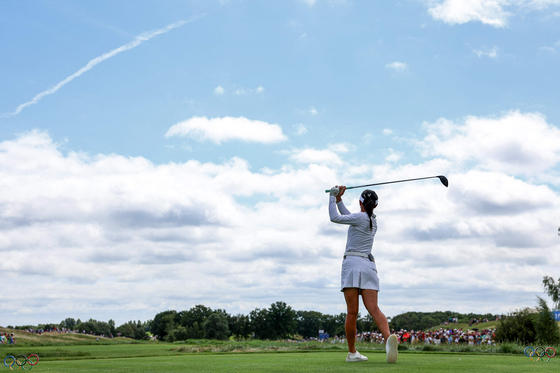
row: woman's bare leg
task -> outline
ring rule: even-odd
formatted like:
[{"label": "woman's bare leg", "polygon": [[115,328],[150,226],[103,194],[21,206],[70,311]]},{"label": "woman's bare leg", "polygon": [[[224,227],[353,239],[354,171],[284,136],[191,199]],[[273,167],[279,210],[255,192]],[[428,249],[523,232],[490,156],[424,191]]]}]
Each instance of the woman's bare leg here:
[{"label": "woman's bare leg", "polygon": [[355,346],[356,332],[356,326],[359,308],[359,288],[344,288],[344,294],[347,306],[347,315],[345,325],[345,329],[348,345],[349,352],[354,353],[356,352]]},{"label": "woman's bare leg", "polygon": [[381,311],[378,306],[378,291],[369,289],[362,289],[362,299],[366,308],[374,320],[376,324],[380,330],[385,340],[389,337],[390,331],[387,319]]}]

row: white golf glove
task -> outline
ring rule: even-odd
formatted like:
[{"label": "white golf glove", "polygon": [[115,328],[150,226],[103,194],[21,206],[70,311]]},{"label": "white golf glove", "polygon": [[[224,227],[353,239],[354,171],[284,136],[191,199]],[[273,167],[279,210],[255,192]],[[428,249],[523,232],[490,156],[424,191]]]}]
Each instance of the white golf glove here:
[{"label": "white golf glove", "polygon": [[338,187],[332,187],[330,190],[330,196],[334,196],[336,197],[338,195],[339,191]]}]

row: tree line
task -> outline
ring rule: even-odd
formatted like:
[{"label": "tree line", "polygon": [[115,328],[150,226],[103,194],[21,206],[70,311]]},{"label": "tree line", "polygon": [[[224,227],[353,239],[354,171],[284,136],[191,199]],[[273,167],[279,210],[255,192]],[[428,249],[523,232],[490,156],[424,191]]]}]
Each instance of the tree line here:
[{"label": "tree line", "polygon": [[[319,338],[319,329],[332,336],[337,335],[341,336],[345,334],[345,326],[346,312],[335,315],[324,314],[317,311],[300,311],[294,310],[284,302],[272,303],[269,308],[257,308],[246,315],[241,314],[231,315],[221,309],[214,310],[203,305],[198,305],[188,310],[182,311],[169,310],[157,314],[151,324],[151,332],[161,340],[170,342],[201,338],[214,339],[245,339],[252,338],[266,340],[286,339],[297,335],[304,338]],[[429,313],[409,312],[393,317],[389,323],[390,329],[423,330],[440,325],[453,318],[466,323],[474,318],[496,318],[490,314],[462,314],[450,311],[442,312],[438,311]],[[358,316],[357,327],[358,332],[379,331],[371,315]]]},{"label": "tree line", "polygon": [[[331,315],[315,311],[297,311],[283,301],[278,301],[265,308],[256,308],[247,315],[240,314],[232,315],[222,309],[212,309],[203,305],[197,305],[187,310],[179,311],[169,310],[156,314],[153,320],[143,321],[129,321],[117,327],[112,319],[107,322],[91,319],[84,321],[68,318],[57,324],[41,324],[37,327],[29,326],[15,327],[19,329],[37,329],[50,330],[56,328],[64,328],[97,335],[114,336],[119,335],[135,339],[145,339],[154,334],[158,339],[170,342],[204,338],[225,340],[231,337],[238,339],[252,338],[266,340],[275,340],[299,336],[306,338],[318,338],[320,329],[331,336],[345,334],[344,328],[346,313]],[[532,312],[527,309],[514,312],[501,319],[497,327],[496,334],[497,341],[517,341],[525,343],[532,343],[536,341],[548,341],[560,344],[560,334],[551,312],[543,298],[538,297],[537,313]],[[495,320],[496,316],[491,314],[462,314],[449,311],[437,312],[407,312],[393,317],[388,324],[392,330],[425,330],[441,325],[447,321],[457,320],[458,323],[467,323],[473,319],[482,319]],[[555,309],[560,308],[560,278],[557,284],[552,278],[545,276],[543,280],[545,291],[553,299]],[[358,332],[379,331],[370,314],[358,317],[357,326]]]},{"label": "tree line", "polygon": [[[37,326],[21,326],[17,329],[38,329],[49,330],[64,328],[88,334],[111,336],[122,336],[135,339],[146,339],[151,335],[157,336],[158,340],[171,342],[192,339],[214,339],[225,340],[231,337],[238,340],[251,338],[265,340],[285,339],[296,336],[307,338],[319,338],[319,329],[332,336],[345,334],[346,313],[332,315],[314,311],[301,311],[295,310],[284,302],[278,301],[265,308],[256,308],[248,314],[230,314],[222,309],[214,309],[200,304],[184,311],[169,310],[156,314],[152,321],[129,321],[117,327],[112,319],[107,322],[91,319],[84,321],[67,318],[58,324],[41,324]],[[474,314],[464,315],[449,311],[428,313],[410,312],[394,317],[389,324],[392,329],[421,330],[442,324],[452,316],[466,320]],[[360,314],[357,321],[358,332],[377,331],[377,325],[367,312],[363,318]]]}]

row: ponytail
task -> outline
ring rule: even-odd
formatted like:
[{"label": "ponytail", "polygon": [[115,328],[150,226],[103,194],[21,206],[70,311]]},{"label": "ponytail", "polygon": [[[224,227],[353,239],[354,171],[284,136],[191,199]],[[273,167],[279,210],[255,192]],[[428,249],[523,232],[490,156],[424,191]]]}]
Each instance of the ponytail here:
[{"label": "ponytail", "polygon": [[364,207],[369,218],[369,222],[370,230],[371,232],[373,228],[372,218],[373,212],[374,207],[375,209],[376,203],[372,200],[370,199],[364,203]]}]

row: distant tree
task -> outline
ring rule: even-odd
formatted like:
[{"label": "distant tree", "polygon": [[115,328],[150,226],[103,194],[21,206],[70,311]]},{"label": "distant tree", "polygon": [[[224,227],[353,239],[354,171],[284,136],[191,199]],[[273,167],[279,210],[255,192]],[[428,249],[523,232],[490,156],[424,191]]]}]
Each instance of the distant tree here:
[{"label": "distant tree", "polygon": [[251,327],[251,330],[254,334],[256,339],[272,339],[273,334],[267,320],[267,309],[262,309],[256,308],[255,310],[251,311],[249,315]]},{"label": "distant tree", "polygon": [[338,335],[345,335],[345,331],[344,327],[346,318],[346,313],[341,313],[337,315],[323,315],[323,320],[322,322],[324,331],[331,336]]},{"label": "distant tree", "polygon": [[229,323],[230,330],[232,334],[236,339],[240,340],[249,338],[251,335],[251,326],[249,317],[241,314],[231,317],[231,323]]},{"label": "distant tree", "polygon": [[186,327],[193,327],[194,322],[198,322],[199,326],[203,325],[209,316],[213,313],[212,309],[203,305],[197,305],[186,311],[181,311],[179,315],[180,317],[180,324]]},{"label": "distant tree", "polygon": [[[151,331],[153,334],[158,336],[160,340],[165,340],[167,333],[166,329],[168,328],[169,318],[164,320],[165,316],[172,315],[172,319],[174,323],[180,321],[180,318],[177,312],[173,310],[169,310],[156,314],[151,324]],[[173,328],[170,329],[173,330]]]},{"label": "distant tree", "polygon": [[187,332],[187,338],[190,339],[202,339],[204,336],[205,331],[204,330],[204,326],[201,327],[198,322],[195,321],[192,326],[191,328],[187,327],[186,326]]},{"label": "distant tree", "polygon": [[364,323],[365,319],[363,318],[362,317],[360,312],[358,312],[358,314],[356,324],[357,332],[360,333],[366,331],[368,331],[366,326]]},{"label": "distant tree", "polygon": [[267,321],[273,335],[271,339],[283,339],[295,334],[297,330],[296,312],[284,302],[280,301],[272,304],[267,313]]},{"label": "distant tree", "polygon": [[116,332],[116,325],[114,320],[110,319],[109,319],[108,323],[111,329],[111,333],[113,336]]},{"label": "distant tree", "polygon": [[226,316],[221,313],[214,313],[209,316],[204,325],[205,331],[205,338],[210,339],[227,340],[230,333]]},{"label": "distant tree", "polygon": [[187,329],[181,325],[179,323],[176,328],[176,329],[172,330],[166,337],[166,342],[185,341],[187,338]]},{"label": "distant tree", "polygon": [[340,336],[346,335],[345,327],[344,323],[343,325],[338,325],[336,329],[334,334]]},{"label": "distant tree", "polygon": [[148,333],[149,332],[151,332],[152,324],[153,320],[148,320],[144,322],[143,323],[144,331]]},{"label": "distant tree", "polygon": [[496,342],[516,342],[526,344],[534,343],[536,339],[535,322],[535,314],[530,312],[527,308],[523,310],[517,311],[510,314],[506,318],[502,318],[497,325],[496,330]]},{"label": "distant tree", "polygon": [[433,317],[429,315],[424,315],[420,320],[420,330],[426,330],[434,326],[438,325],[438,323]]},{"label": "distant tree", "polygon": [[80,331],[84,330],[88,334],[103,335],[107,336],[111,335],[111,326],[107,322],[99,321],[90,318],[87,322],[82,322],[76,325],[75,328]]},{"label": "distant tree", "polygon": [[148,335],[146,329],[146,323],[143,323],[139,320],[138,319],[136,326],[135,335],[134,333],[134,338],[139,340],[142,339],[148,339]]},{"label": "distant tree", "polygon": [[175,314],[168,314],[161,319],[161,323],[165,325],[165,334],[167,337],[167,334],[171,333],[176,327],[176,323],[177,315]]},{"label": "distant tree", "polygon": [[560,344],[560,332],[556,321],[553,315],[546,302],[543,298],[537,296],[538,300],[538,304],[537,308],[539,312],[535,322],[536,340],[540,343],[548,345],[556,345]]},{"label": "distant tree", "polygon": [[136,323],[134,321],[130,321],[128,322],[123,324],[116,328],[116,333],[120,333],[122,337],[123,336],[129,338],[135,338],[136,327]]},{"label": "distant tree", "polygon": [[545,291],[551,298],[554,304],[552,308],[560,310],[560,277],[557,284],[553,278],[548,276],[544,276],[543,281],[543,286],[545,290]]},{"label": "distant tree", "polygon": [[318,337],[318,330],[323,329],[323,314],[319,312],[315,311],[296,311],[297,329],[297,333],[305,338],[314,337]]},{"label": "distant tree", "polygon": [[233,316],[223,309],[216,309],[211,313],[218,313],[223,314],[226,318],[228,323],[228,327],[231,333],[231,330],[232,332],[234,326],[233,325],[235,321]]},{"label": "distant tree", "polygon": [[64,324],[64,327],[70,330],[74,330],[74,329],[77,324],[75,319],[71,318],[67,318],[60,324]]},{"label": "distant tree", "polygon": [[372,316],[368,313],[367,312],[366,315],[359,320],[362,327],[361,331],[366,332],[370,332],[375,330],[379,330]]}]

